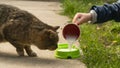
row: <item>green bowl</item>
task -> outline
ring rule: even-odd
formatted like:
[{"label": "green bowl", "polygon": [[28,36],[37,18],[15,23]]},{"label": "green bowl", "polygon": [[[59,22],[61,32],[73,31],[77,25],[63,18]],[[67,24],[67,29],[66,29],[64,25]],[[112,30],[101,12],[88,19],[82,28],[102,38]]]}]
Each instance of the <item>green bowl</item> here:
[{"label": "green bowl", "polygon": [[80,56],[80,52],[78,48],[77,48],[73,45],[71,49],[72,50],[68,49],[68,44],[58,44],[58,47],[55,51],[55,57],[57,58],[66,59],[75,58],[79,58]]}]

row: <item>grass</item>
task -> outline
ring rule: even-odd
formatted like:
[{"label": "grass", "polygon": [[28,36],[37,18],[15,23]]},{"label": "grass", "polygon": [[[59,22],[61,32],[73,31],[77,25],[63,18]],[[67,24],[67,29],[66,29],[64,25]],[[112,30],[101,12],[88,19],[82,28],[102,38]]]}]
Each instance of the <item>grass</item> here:
[{"label": "grass", "polygon": [[[91,8],[89,7],[93,5],[91,4],[97,0],[93,0],[93,1],[88,3],[89,0],[73,0],[75,1],[71,0],[63,0],[63,3],[62,1],[63,5],[62,6],[64,10],[63,13],[65,15],[69,17],[69,18],[73,18],[74,15],[78,12],[85,12],[89,10],[87,9]],[[101,1],[97,1],[99,2],[100,5],[101,3]],[[97,4],[97,3],[96,2],[96,4]]]},{"label": "grass", "polygon": [[[120,66],[120,33],[119,35],[120,31],[120,23],[117,23],[113,21],[108,21],[108,22],[98,25],[88,24],[84,24],[80,26],[81,34],[81,38],[80,36],[79,41],[81,45],[82,46],[80,46],[83,52],[83,55],[80,57],[82,62],[84,62],[88,68],[119,68]],[[78,12],[89,12],[89,8],[90,9],[92,5],[100,5],[104,4],[105,1],[101,0],[91,0],[93,1],[89,0],[64,0],[62,1],[63,13],[61,13],[67,16],[72,20],[73,16]],[[109,3],[113,2],[115,0],[109,0]]]}]

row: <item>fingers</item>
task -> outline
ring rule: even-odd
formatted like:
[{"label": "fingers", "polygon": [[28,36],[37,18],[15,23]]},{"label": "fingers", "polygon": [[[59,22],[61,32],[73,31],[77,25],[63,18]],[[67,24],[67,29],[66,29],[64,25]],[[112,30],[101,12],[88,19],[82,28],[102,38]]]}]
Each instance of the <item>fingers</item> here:
[{"label": "fingers", "polygon": [[77,13],[74,17],[72,22],[77,25],[79,25],[80,17],[81,19],[81,14],[79,13]]},{"label": "fingers", "polygon": [[91,14],[89,13],[77,13],[74,17],[72,22],[76,24],[76,25],[80,25],[91,20]]},{"label": "fingers", "polygon": [[75,22],[76,25],[80,25],[84,23],[84,18],[82,17]]}]

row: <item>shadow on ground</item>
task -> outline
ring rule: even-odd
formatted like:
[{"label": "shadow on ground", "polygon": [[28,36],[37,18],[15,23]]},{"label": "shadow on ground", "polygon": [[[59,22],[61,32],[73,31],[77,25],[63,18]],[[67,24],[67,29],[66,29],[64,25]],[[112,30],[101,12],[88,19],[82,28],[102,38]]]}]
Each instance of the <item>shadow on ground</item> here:
[{"label": "shadow on ground", "polygon": [[[14,62],[18,61],[20,61],[16,63],[22,63],[29,64],[33,63],[31,64],[37,64],[35,63],[40,64],[46,64],[44,65],[49,64],[52,62],[53,64],[56,63],[60,63],[60,61],[57,61],[53,59],[42,58],[38,57],[27,57],[29,56],[20,57],[14,54],[4,53],[6,52],[0,52],[0,60],[5,60],[5,62]],[[14,63],[12,63],[12,64],[13,64]]]},{"label": "shadow on ground", "polygon": [[[65,61],[64,59],[64,61],[60,59],[56,59],[58,60],[54,59],[45,58],[35,57],[27,57],[29,56],[20,57],[15,54],[11,54],[3,52],[0,52],[0,60],[4,63],[5,62],[6,63],[13,64],[14,63],[16,65],[20,65],[22,62],[22,66],[23,65],[33,66],[31,65],[40,66],[47,66],[45,65],[49,66],[53,65],[54,63],[54,67],[55,66],[68,65],[64,67],[69,67],[68,64],[72,65],[71,64],[71,62],[66,61],[68,60]],[[72,59],[71,60],[72,62]],[[51,68],[52,67],[50,67],[50,68]]]}]

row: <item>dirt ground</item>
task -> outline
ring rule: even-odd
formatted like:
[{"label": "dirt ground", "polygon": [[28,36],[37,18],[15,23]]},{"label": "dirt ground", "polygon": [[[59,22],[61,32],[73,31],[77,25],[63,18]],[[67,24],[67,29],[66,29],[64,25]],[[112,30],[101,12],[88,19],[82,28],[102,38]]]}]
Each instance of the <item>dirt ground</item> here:
[{"label": "dirt ground", "polygon": [[[86,68],[86,67],[82,62],[81,63],[79,59],[59,59],[54,57],[54,51],[44,50],[40,50],[37,48],[33,46],[32,45],[32,49],[38,54],[38,57],[27,57],[29,56],[22,57],[18,57],[17,53],[16,53],[15,49],[11,44],[7,43],[1,43],[0,46],[0,68]],[[9,1],[5,0],[0,0],[0,5],[1,3],[13,5],[18,7],[24,10],[26,10],[33,14],[41,20],[46,23],[50,25],[54,25],[54,26],[58,25],[62,27],[58,30],[59,32],[60,39],[59,43],[64,43],[66,42],[63,38],[61,34],[61,30],[64,24],[68,21],[70,20],[67,17],[63,16],[62,16],[58,14],[61,9],[60,7],[60,3],[58,2],[49,2],[45,1],[47,2],[39,1],[16,1],[18,0],[14,1],[10,0]]]}]

